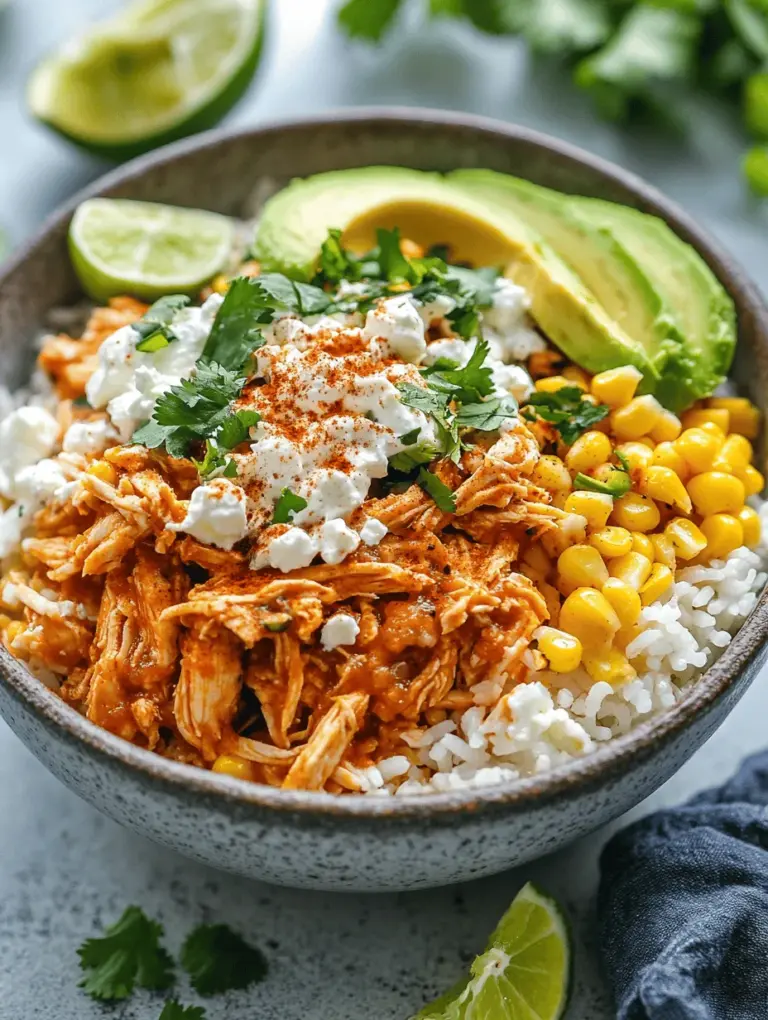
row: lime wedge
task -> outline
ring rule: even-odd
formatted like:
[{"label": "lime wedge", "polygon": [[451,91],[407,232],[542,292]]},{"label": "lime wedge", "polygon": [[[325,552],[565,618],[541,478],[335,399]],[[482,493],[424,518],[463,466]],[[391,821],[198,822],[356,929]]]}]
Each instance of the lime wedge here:
[{"label": "lime wedge", "polygon": [[81,204],[76,211],[69,229],[69,246],[72,263],[86,293],[101,302],[120,294],[129,294],[150,302],[167,293],[195,294],[226,264],[234,242],[234,222],[225,217],[205,211],[127,200],[91,199]]},{"label": "lime wedge", "polygon": [[244,93],[256,70],[260,54],[267,0],[140,0],[116,17],[100,24],[43,61],[31,76],[27,96],[31,114],[64,136],[91,151],[121,160],[215,125]]},{"label": "lime wedge", "polygon": [[472,962],[469,978],[422,1010],[414,1020],[560,1020],[566,1008],[570,981],[570,947],[566,924],[557,904],[530,883],[523,887],[491,936],[486,951]]}]

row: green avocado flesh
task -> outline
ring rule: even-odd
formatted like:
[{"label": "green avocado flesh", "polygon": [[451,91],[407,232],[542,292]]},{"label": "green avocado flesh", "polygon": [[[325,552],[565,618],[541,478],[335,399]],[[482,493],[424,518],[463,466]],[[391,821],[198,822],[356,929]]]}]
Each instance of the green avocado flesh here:
[{"label": "green avocado flesh", "polygon": [[677,411],[712,391],[728,370],[735,343],[734,311],[729,299],[700,256],[657,219],[629,208],[602,201],[565,195],[507,175],[485,170],[456,171],[445,176],[397,167],[369,167],[321,174],[293,182],[265,204],[259,224],[253,252],[264,268],[305,280],[312,277],[322,243],[331,227],[343,230],[345,243],[358,252],[374,246],[376,227],[399,227],[403,235],[423,245],[449,243],[453,259],[481,265],[505,265],[507,275],[529,291],[532,318],[547,337],[577,364],[594,373],[631,363],[644,374],[642,390],[656,394],[665,405]]}]

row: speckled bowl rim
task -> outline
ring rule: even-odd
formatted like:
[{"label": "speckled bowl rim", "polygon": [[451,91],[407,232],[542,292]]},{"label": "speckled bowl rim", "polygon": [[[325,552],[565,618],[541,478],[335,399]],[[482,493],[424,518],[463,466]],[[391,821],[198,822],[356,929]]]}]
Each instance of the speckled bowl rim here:
[{"label": "speckled bowl rim", "polygon": [[[262,822],[266,811],[292,817],[296,823],[359,827],[377,818],[383,824],[409,824],[416,820],[438,826],[454,824],[458,813],[519,813],[604,785],[657,754],[696,717],[709,712],[741,678],[768,639],[768,591],[763,591],[753,612],[715,664],[705,672],[677,705],[642,723],[627,734],[612,739],[592,753],[539,775],[512,780],[491,787],[398,798],[342,796],[306,791],[291,791],[245,782],[163,758],[127,742],[92,723],[47,690],[20,662],[0,647],[0,678],[14,697],[34,712],[52,733],[84,744],[93,751],[142,774],[146,781],[168,792],[191,794],[224,807],[256,808]],[[661,215],[676,232],[699,250],[736,302],[742,317],[751,319],[758,343],[768,348],[768,311],[753,283],[715,241],[699,228],[678,206],[634,174],[576,147],[533,130],[483,117],[419,108],[344,108],[312,116],[272,121],[252,129],[211,131],[165,147],[103,175],[56,210],[27,244],[0,268],[0,283],[19,268],[50,232],[67,221],[80,201],[141,177],[150,167],[169,163],[193,150],[213,150],[233,138],[258,138],[342,123],[388,127],[438,126],[523,142],[579,163],[634,193],[641,207]]]}]

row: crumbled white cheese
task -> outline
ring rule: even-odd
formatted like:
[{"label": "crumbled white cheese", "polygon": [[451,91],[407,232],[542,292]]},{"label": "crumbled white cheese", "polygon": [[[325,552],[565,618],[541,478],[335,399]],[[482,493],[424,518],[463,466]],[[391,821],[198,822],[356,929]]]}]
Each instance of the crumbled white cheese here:
[{"label": "crumbled white cheese", "polygon": [[344,645],[354,645],[360,630],[357,620],[351,615],[344,613],[338,613],[328,619],[322,628],[320,638],[323,649],[330,652],[337,647]]},{"label": "crumbled white cheese", "polygon": [[178,524],[170,523],[166,526],[169,530],[185,532],[203,543],[229,550],[247,534],[246,496],[243,490],[226,478],[219,478],[199,486],[193,490],[185,518]]},{"label": "crumbled white cheese", "polygon": [[67,430],[62,441],[62,447],[65,452],[84,454],[93,454],[101,452],[107,448],[113,440],[117,442],[118,438],[117,434],[106,419],[99,419],[94,421],[78,422],[73,423]]},{"label": "crumbled white cheese", "polygon": [[420,306],[419,311],[422,320],[427,327],[432,323],[446,317],[456,306],[456,302],[450,295],[444,294],[438,294],[432,301]]},{"label": "crumbled white cheese", "polygon": [[354,531],[340,518],[325,521],[320,530],[320,553],[323,560],[328,564],[335,565],[341,563],[346,556],[357,548],[360,543],[360,536]]},{"label": "crumbled white cheese", "polygon": [[547,349],[546,341],[529,326],[526,314],[530,303],[527,292],[509,279],[500,276],[495,283],[492,307],[484,310],[482,316],[484,334],[489,343],[492,356],[504,362],[523,361],[533,353]]},{"label": "crumbled white cheese", "polygon": [[40,407],[24,406],[12,412],[0,424],[0,494],[9,499],[17,499],[18,472],[35,464],[52,453],[56,445],[60,430],[58,422],[48,411]]},{"label": "crumbled white cheese", "polygon": [[374,518],[369,518],[363,525],[359,533],[361,539],[364,544],[368,546],[374,546],[378,545],[388,532],[388,528],[380,521]]},{"label": "crumbled white cheese", "polygon": [[21,542],[23,530],[26,522],[23,513],[23,509],[17,506],[11,506],[0,514],[0,560],[12,554]]},{"label": "crumbled white cheese", "polygon": [[251,561],[251,569],[260,569],[268,565],[283,572],[287,572],[309,566],[318,552],[318,543],[314,536],[298,527],[291,527],[270,542],[266,552],[254,557]]},{"label": "crumbled white cheese", "polygon": [[68,498],[77,483],[69,480],[64,473],[61,464],[55,459],[46,458],[20,470],[15,477],[14,494],[18,506],[22,506],[25,513],[32,513],[51,500],[62,500]]},{"label": "crumbled white cheese", "polygon": [[426,349],[423,320],[415,303],[408,294],[402,294],[383,300],[367,314],[363,334],[370,339],[382,339],[386,340],[391,353],[412,364],[418,364],[424,356]]}]

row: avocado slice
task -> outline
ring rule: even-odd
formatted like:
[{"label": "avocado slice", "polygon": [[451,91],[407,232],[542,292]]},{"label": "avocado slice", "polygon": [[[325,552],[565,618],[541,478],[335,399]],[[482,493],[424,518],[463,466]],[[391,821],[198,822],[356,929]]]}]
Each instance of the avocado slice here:
[{"label": "avocado slice", "polygon": [[449,241],[456,260],[468,260],[479,265],[507,265],[507,274],[529,292],[532,317],[551,341],[592,373],[623,364],[634,364],[645,376],[645,389],[654,390],[660,374],[644,348],[606,310],[571,267],[532,225],[506,205],[495,205],[475,197],[438,174],[393,167],[368,167],[344,171],[335,171],[292,182],[265,204],[257,228],[253,254],[265,270],[281,272],[303,281],[312,277],[322,243],[330,227],[344,230],[344,242],[359,253],[373,246],[376,227],[400,227],[403,235],[423,245]]},{"label": "avocado slice", "polygon": [[[644,348],[660,380],[653,390],[664,405],[677,411],[713,391],[728,370],[735,343],[733,306],[720,284],[697,253],[677,236],[659,219],[618,204],[566,195],[508,175],[484,170],[468,170],[447,175],[451,182],[499,207],[509,208],[536,228],[577,274],[609,313]],[[580,351],[568,351],[578,363],[584,363]],[[613,367],[607,359],[597,370]]]}]

